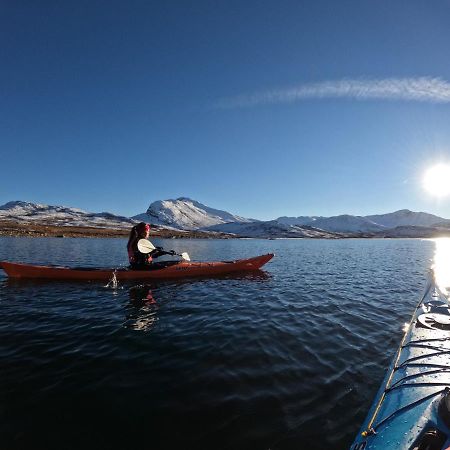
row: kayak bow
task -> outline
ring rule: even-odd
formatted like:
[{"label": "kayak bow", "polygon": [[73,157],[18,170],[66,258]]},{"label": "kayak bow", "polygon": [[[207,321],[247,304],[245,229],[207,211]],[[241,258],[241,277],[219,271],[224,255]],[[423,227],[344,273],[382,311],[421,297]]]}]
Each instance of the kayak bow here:
[{"label": "kayak bow", "polygon": [[416,308],[397,352],[366,419],[350,450],[384,449],[437,450],[450,448],[450,305],[448,297],[437,287],[432,271],[425,292]]},{"label": "kayak bow", "polygon": [[165,267],[146,270],[133,270],[126,268],[117,269],[111,268],[94,268],[50,266],[41,266],[10,262],[0,262],[0,266],[10,278],[66,280],[97,280],[108,281],[115,272],[117,280],[148,279],[160,279],[219,275],[237,272],[257,270],[273,258],[274,254],[267,254],[251,258],[231,261],[211,262],[195,262],[181,261]]}]

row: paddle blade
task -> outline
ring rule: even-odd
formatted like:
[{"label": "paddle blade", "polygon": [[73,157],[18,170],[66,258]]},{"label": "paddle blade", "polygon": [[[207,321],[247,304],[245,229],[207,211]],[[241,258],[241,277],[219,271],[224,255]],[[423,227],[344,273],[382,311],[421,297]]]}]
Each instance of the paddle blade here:
[{"label": "paddle blade", "polygon": [[156,249],[155,248],[155,247],[149,240],[145,239],[140,239],[137,244],[138,251],[144,254],[147,254]]},{"label": "paddle blade", "polygon": [[183,252],[180,256],[183,257],[181,258],[187,261],[190,261],[190,257],[188,253],[187,252]]}]

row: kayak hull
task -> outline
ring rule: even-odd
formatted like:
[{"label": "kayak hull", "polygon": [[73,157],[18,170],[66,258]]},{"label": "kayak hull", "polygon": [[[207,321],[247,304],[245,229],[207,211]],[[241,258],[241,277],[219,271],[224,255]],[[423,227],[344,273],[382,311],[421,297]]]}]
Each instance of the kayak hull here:
[{"label": "kayak hull", "polygon": [[429,448],[434,449],[447,449],[450,444],[450,304],[447,296],[438,288],[431,273],[426,290],[414,312],[395,356],[365,420],[356,438],[351,446],[351,450],[376,450]]},{"label": "kayak hull", "polygon": [[183,261],[160,269],[140,270],[105,268],[76,268],[53,266],[43,266],[33,265],[11,262],[0,262],[0,266],[10,278],[19,279],[75,280],[98,281],[109,281],[115,272],[117,280],[154,279],[168,279],[201,276],[211,276],[239,272],[257,270],[273,258],[274,254],[267,254],[251,258],[231,261],[211,262],[193,262]]}]

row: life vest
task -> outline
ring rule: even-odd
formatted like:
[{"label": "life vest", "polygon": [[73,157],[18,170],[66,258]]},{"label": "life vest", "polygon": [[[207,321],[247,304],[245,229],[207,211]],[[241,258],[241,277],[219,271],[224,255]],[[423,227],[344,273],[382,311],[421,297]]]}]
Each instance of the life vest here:
[{"label": "life vest", "polygon": [[132,241],[128,247],[128,255],[130,264],[134,265],[137,264],[151,264],[152,260],[152,258],[150,254],[145,254],[140,252],[137,247],[138,238],[137,238]]}]

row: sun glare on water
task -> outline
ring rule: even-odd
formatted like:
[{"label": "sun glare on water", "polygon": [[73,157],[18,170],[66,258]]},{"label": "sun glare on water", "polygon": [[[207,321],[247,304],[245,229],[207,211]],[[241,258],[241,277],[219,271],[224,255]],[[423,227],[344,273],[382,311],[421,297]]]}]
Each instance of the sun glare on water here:
[{"label": "sun glare on water", "polygon": [[450,195],[450,165],[446,164],[438,164],[428,169],[425,174],[423,181],[423,185],[427,192],[434,196],[439,197],[444,197]]},{"label": "sun glare on water", "polygon": [[437,284],[444,293],[448,294],[450,289],[450,238],[436,238],[438,239],[433,239],[436,245],[433,263],[434,276]]}]

